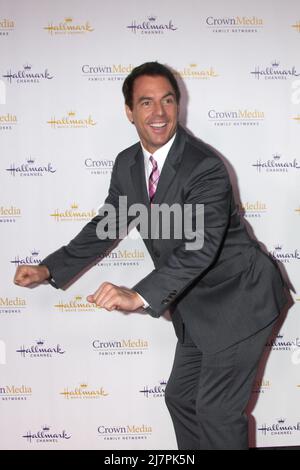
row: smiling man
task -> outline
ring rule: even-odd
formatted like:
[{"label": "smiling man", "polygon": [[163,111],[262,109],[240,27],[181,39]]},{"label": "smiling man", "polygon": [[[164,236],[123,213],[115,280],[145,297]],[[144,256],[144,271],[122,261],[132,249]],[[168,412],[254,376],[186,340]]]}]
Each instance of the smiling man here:
[{"label": "smiling man", "polygon": [[[178,339],[173,368],[166,389],[166,402],[172,418],[179,449],[248,449],[248,427],[245,409],[251,394],[252,385],[263,349],[274,323],[287,299],[279,270],[273,261],[261,251],[257,243],[250,239],[237,212],[228,175],[220,158],[207,145],[188,134],[178,123],[180,92],[176,79],[170,69],[156,62],[149,62],[136,67],[125,80],[123,87],[127,117],[137,130],[140,141],[119,154],[116,159],[106,202],[117,209],[123,196],[128,197],[128,207],[141,203],[150,214],[153,205],[204,206],[204,243],[192,250],[187,250],[185,237],[157,237],[143,238],[156,268],[131,289],[117,286],[107,282],[100,285],[87,300],[109,311],[116,310],[134,311],[142,307],[152,316],[158,318],[169,308]],[[40,266],[20,266],[16,272],[15,283],[21,286],[27,286],[47,280],[57,288],[63,287],[113,246],[116,240],[109,238],[100,240],[96,230],[104,216],[98,215],[88,223],[72,241],[47,257]],[[197,212],[192,209],[190,216],[193,227]],[[122,224],[117,216],[116,225]]]}]

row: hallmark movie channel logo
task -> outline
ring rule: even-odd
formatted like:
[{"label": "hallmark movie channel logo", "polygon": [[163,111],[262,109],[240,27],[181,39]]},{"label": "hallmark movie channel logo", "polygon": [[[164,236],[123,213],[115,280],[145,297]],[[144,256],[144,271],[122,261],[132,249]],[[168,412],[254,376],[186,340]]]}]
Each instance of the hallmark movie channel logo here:
[{"label": "hallmark movie channel logo", "polygon": [[153,432],[152,427],[148,425],[144,424],[140,425],[134,424],[114,425],[108,425],[102,424],[98,426],[98,437],[105,441],[128,441],[147,440],[152,437]]},{"label": "hallmark movie channel logo", "polygon": [[125,65],[118,63],[106,65],[104,64],[97,65],[99,64],[84,64],[81,68],[83,78],[84,77],[89,81],[97,82],[102,81],[108,82],[117,81],[123,81],[126,77],[126,76],[130,74],[134,67],[135,66],[131,64]]},{"label": "hallmark movie channel logo", "polygon": [[259,395],[264,394],[270,391],[271,389],[271,384],[270,380],[263,378],[264,379],[259,379],[254,381],[252,389],[252,394]]},{"label": "hallmark movie channel logo", "polygon": [[253,218],[257,219],[262,218],[267,211],[267,204],[262,201],[256,200],[258,201],[252,202],[243,202],[239,204],[237,204],[237,210],[240,216],[249,219],[253,219]]},{"label": "hallmark movie channel logo", "polygon": [[279,418],[273,421],[275,422],[265,423],[261,425],[256,429],[264,436],[287,435],[295,435],[299,436],[298,433],[300,430],[300,421],[291,421],[284,418]]},{"label": "hallmark movie channel logo", "polygon": [[25,309],[26,311],[27,305],[26,300],[17,296],[15,297],[10,297],[6,296],[4,297],[0,296],[0,314],[4,314],[8,315],[15,314],[19,314],[24,313]]},{"label": "hallmark movie channel logo", "polygon": [[22,69],[16,70],[11,69],[1,76],[4,78],[11,84],[15,83],[19,84],[32,83],[40,83],[44,81],[51,80],[55,77],[49,72],[47,68],[42,70],[38,69],[37,71],[32,64],[24,64]]},{"label": "hallmark movie channel logo", "polygon": [[296,262],[300,260],[300,253],[298,249],[291,250],[287,250],[283,249],[283,245],[279,244],[276,244],[271,252],[270,250],[270,255],[272,256],[274,260],[277,260],[283,263],[285,263]]},{"label": "hallmark movie channel logo", "polygon": [[145,385],[139,392],[140,393],[146,398],[160,398],[165,396],[165,391],[167,383],[168,382],[164,380],[160,380],[159,383],[152,386]]},{"label": "hallmark movie channel logo", "polygon": [[93,119],[91,115],[85,116],[77,116],[75,111],[69,111],[66,116],[63,116],[59,118],[52,116],[46,123],[51,126],[52,129],[77,129],[88,128],[96,126],[97,122]]},{"label": "hallmark movie channel logo", "polygon": [[55,310],[64,313],[72,313],[91,312],[95,312],[97,311],[101,308],[97,306],[96,305],[86,301],[84,297],[80,295],[77,295],[68,301],[64,300],[66,301],[61,300],[56,304],[54,306]]},{"label": "hallmark movie channel logo", "polygon": [[183,79],[184,80],[189,79],[206,80],[213,79],[219,77],[219,74],[214,70],[213,66],[212,66],[205,68],[200,68],[197,63],[192,63],[182,68],[177,68],[174,72],[175,76],[177,76]]},{"label": "hallmark movie channel logo", "polygon": [[88,171],[90,175],[103,176],[107,176],[111,174],[114,164],[114,160],[108,159],[98,159],[91,157],[86,157],[88,158],[84,158],[84,168]]},{"label": "hallmark movie channel logo", "polygon": [[138,356],[144,355],[149,349],[149,343],[147,340],[139,338],[140,339],[134,339],[130,338],[126,339],[122,338],[117,340],[111,340],[93,339],[92,345],[93,351],[97,352],[99,356],[103,357]]},{"label": "hallmark movie channel logo", "polygon": [[35,341],[32,345],[23,345],[15,351],[18,353],[24,358],[49,358],[60,357],[65,354],[65,352],[60,344],[53,345],[53,344],[49,345],[43,340],[40,339]]},{"label": "hallmark movie channel logo", "polygon": [[15,129],[18,124],[18,120],[16,115],[10,113],[6,113],[1,115],[0,116],[0,131],[11,131]]},{"label": "hallmark movie channel logo", "polygon": [[26,401],[31,398],[33,393],[31,387],[23,385],[1,385],[0,383],[0,400],[3,401]]},{"label": "hallmark movie channel logo", "polygon": [[22,217],[21,210],[21,209],[12,205],[10,206],[0,206],[0,223],[15,223]]},{"label": "hallmark movie channel logo", "polygon": [[22,258],[20,255],[16,255],[10,262],[11,263],[17,267],[23,265],[28,265],[26,264],[35,265],[39,265],[41,262],[43,258],[39,256],[39,251],[35,249],[31,250],[30,249],[30,254],[24,255]]},{"label": "hallmark movie channel logo", "polygon": [[299,350],[300,346],[300,339],[299,337],[293,338],[287,337],[286,338],[284,334],[280,332],[280,333],[274,338],[269,339],[265,346],[273,351],[285,351],[289,352],[297,350]]},{"label": "hallmark movie channel logo", "polygon": [[74,22],[74,19],[71,17],[66,17],[60,22],[56,24],[52,22],[48,23],[48,26],[45,26],[43,29],[48,32],[50,36],[57,35],[81,35],[90,33],[94,31],[94,29],[91,25],[89,21],[81,22]]},{"label": "hallmark movie channel logo", "polygon": [[293,121],[296,121],[296,123],[300,124],[300,115],[299,114],[291,119],[295,120]]},{"label": "hallmark movie channel logo", "polygon": [[83,383],[78,385],[80,386],[70,388],[66,386],[60,394],[66,399],[69,400],[91,400],[100,399],[108,396],[109,394],[102,386],[97,388],[89,388],[88,384]]},{"label": "hallmark movie channel logo", "polygon": [[139,267],[144,263],[145,259],[145,251],[138,249],[115,249],[110,252],[101,254],[99,260],[97,264],[100,268],[107,267],[111,268],[112,267]]},{"label": "hallmark movie channel logo", "polygon": [[232,109],[224,110],[220,110],[210,109],[208,112],[208,121],[212,124],[217,127],[247,127],[260,126],[265,120],[265,113],[256,109],[253,110],[249,109],[242,109],[236,110]]},{"label": "hallmark movie channel logo", "polygon": [[262,172],[271,173],[285,173],[293,171],[296,171],[300,169],[300,164],[296,158],[291,159],[287,159],[283,158],[281,154],[277,153],[272,156],[272,159],[263,160],[259,158],[256,162],[251,165],[255,167],[258,173],[264,173]]},{"label": "hallmark movie channel logo", "polygon": [[137,20],[135,19],[130,22],[132,23],[125,27],[134,34],[151,35],[164,34],[168,33],[172,33],[178,30],[178,27],[174,25],[173,19],[163,20],[159,18],[155,15],[150,15],[143,20]]},{"label": "hallmark movie channel logo", "polygon": [[224,17],[208,16],[205,21],[208,29],[214,33],[258,33],[263,29],[264,25],[264,20],[256,16],[240,16]]},{"label": "hallmark movie channel logo", "polygon": [[57,170],[54,168],[53,163],[49,162],[47,164],[36,162],[36,158],[29,157],[25,162],[26,163],[16,164],[15,162],[10,165],[10,167],[5,169],[11,176],[16,177],[16,176],[23,177],[41,177],[47,175],[55,174]]},{"label": "hallmark movie channel logo", "polygon": [[31,430],[26,432],[22,437],[30,444],[59,443],[70,439],[72,437],[64,430],[52,430],[50,426],[46,425],[36,431],[32,432]]},{"label": "hallmark movie channel logo", "polygon": [[12,19],[4,18],[0,18],[0,37],[8,36],[11,33],[15,30],[15,23]]},{"label": "hallmark movie channel logo", "polygon": [[300,20],[297,21],[291,26],[294,30],[295,31],[299,33],[300,33]]},{"label": "hallmark movie channel logo", "polygon": [[254,70],[250,71],[250,73],[254,78],[258,80],[262,79],[269,80],[286,80],[290,78],[300,76],[300,71],[297,70],[296,66],[286,67],[281,66],[279,61],[275,60],[271,62],[271,65],[265,66],[255,66]]},{"label": "hallmark movie channel logo", "polygon": [[57,222],[76,222],[89,221],[98,214],[96,212],[94,209],[86,210],[80,210],[78,203],[71,203],[70,208],[64,209],[56,209],[49,215]]}]

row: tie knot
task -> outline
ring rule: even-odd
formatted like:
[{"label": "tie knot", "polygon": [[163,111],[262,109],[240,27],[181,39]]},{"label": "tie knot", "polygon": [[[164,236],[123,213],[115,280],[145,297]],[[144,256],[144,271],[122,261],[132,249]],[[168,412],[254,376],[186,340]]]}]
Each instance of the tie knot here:
[{"label": "tie knot", "polygon": [[157,161],[154,159],[152,155],[149,157],[149,158],[152,165],[154,171],[157,169],[158,165],[157,166]]}]

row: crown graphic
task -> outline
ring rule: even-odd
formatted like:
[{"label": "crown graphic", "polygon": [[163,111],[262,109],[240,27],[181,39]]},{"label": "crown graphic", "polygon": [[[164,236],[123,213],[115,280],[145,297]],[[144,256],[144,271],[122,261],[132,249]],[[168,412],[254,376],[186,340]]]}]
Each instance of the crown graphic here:
[{"label": "crown graphic", "polygon": [[43,345],[44,344],[44,340],[40,340],[42,339],[38,340],[37,341],[37,345]]},{"label": "crown graphic", "polygon": [[278,251],[282,250],[282,245],[277,245],[273,248],[276,248],[274,249]]},{"label": "crown graphic", "polygon": [[32,67],[32,65],[30,64],[27,64],[23,65],[23,66],[25,70],[30,70]]},{"label": "crown graphic", "polygon": [[82,300],[82,296],[75,296],[75,300],[77,301],[78,300]]},{"label": "crown graphic", "polygon": [[272,66],[274,67],[278,67],[279,66],[279,62],[277,62],[276,59],[273,63],[272,61]]},{"label": "crown graphic", "polygon": [[65,20],[65,22],[72,22],[73,20],[73,18],[71,17],[66,17]]},{"label": "crown graphic", "polygon": [[278,154],[274,154],[273,157],[275,160],[279,160],[281,157],[282,156]]},{"label": "crown graphic", "polygon": [[299,21],[293,25],[291,26],[300,32],[300,21]]},{"label": "crown graphic", "polygon": [[42,430],[45,431],[49,431],[50,429],[51,428],[47,425],[46,425],[42,427]]},{"label": "crown graphic", "polygon": [[89,386],[85,383],[83,383],[79,385],[81,386],[79,387],[83,388],[87,388]]},{"label": "crown graphic", "polygon": [[282,423],[281,424],[285,422],[285,419],[281,418],[279,420],[278,418],[278,423]]},{"label": "crown graphic", "polygon": [[72,203],[71,206],[72,209],[77,209],[78,208],[78,204],[74,203]]},{"label": "crown graphic", "polygon": [[153,15],[149,15],[151,16],[148,16],[148,20],[153,22],[156,21],[157,17],[158,16]]},{"label": "crown graphic", "polygon": [[73,111],[69,111],[68,114],[68,116],[75,116],[75,112]]},{"label": "crown graphic", "polygon": [[284,338],[283,337],[283,335],[282,334],[278,334],[276,337],[280,339]]},{"label": "crown graphic", "polygon": [[32,256],[37,256],[39,253],[39,251],[38,251],[34,249],[34,250],[31,251]]}]

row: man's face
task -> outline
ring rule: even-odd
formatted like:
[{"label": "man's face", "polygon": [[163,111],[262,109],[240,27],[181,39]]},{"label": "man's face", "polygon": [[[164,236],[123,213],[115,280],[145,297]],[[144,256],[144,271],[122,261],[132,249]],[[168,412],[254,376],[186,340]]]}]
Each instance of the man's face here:
[{"label": "man's face", "polygon": [[141,141],[146,150],[153,153],[169,141],[176,131],[179,107],[176,101],[175,92],[168,79],[162,76],[150,76],[144,75],[139,77],[134,81],[132,110],[126,104],[126,113],[129,120],[134,123]]}]

